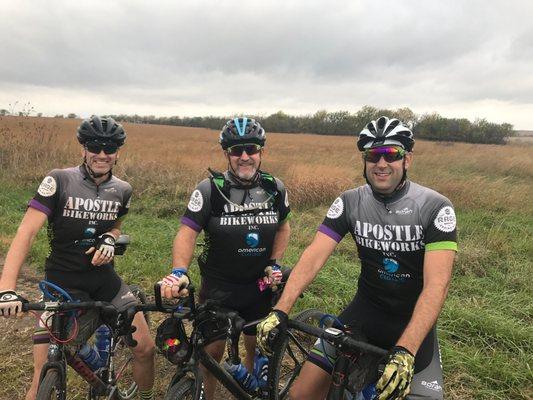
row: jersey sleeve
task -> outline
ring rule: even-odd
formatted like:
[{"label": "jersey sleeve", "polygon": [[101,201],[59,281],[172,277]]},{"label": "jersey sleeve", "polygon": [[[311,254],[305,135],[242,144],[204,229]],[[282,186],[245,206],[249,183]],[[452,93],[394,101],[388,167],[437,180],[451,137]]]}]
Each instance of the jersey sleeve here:
[{"label": "jersey sleeve", "polygon": [[318,231],[330,237],[337,242],[340,242],[345,235],[349,232],[348,212],[347,210],[346,191],[332,203],[321,225],[319,226]]},{"label": "jersey sleeve", "polygon": [[287,189],[286,188],[282,181],[276,178],[277,186],[281,196],[279,210],[279,220],[280,224],[288,220],[291,216],[291,211],[290,206]]},{"label": "jersey sleeve", "polygon": [[181,223],[188,226],[194,230],[199,232],[206,227],[211,213],[211,183],[209,179],[206,179],[199,183],[195,190],[192,193],[186,210],[181,219]]},{"label": "jersey sleeve", "polygon": [[61,175],[59,170],[53,170],[47,174],[40,184],[34,197],[29,202],[27,206],[36,209],[44,213],[49,217],[50,217],[55,209],[58,199],[59,199]]},{"label": "jersey sleeve", "polygon": [[457,236],[456,217],[452,203],[448,199],[444,198],[435,208],[429,219],[429,224],[425,231],[425,247],[426,251],[437,250],[452,250],[457,251]]},{"label": "jersey sleeve", "polygon": [[118,216],[119,219],[123,219],[128,212],[130,207],[132,194],[132,189],[131,185],[127,184],[127,188],[124,193],[124,196],[121,208],[119,209]]}]

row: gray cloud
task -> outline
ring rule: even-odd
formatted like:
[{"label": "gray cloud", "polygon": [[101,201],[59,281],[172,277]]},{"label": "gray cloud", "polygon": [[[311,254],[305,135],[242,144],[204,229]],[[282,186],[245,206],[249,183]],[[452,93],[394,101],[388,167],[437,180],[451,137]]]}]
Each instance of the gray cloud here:
[{"label": "gray cloud", "polygon": [[422,2],[413,0],[395,1],[255,1],[227,0],[223,2],[203,0],[175,2],[113,1],[70,2],[57,0],[45,3],[12,1],[3,5],[5,18],[0,27],[0,34],[4,39],[0,45],[0,103],[19,92],[37,98],[63,92],[79,99],[82,110],[71,110],[72,101],[64,99],[64,108],[52,112],[88,111],[91,97],[114,106],[112,113],[138,106],[137,113],[167,113],[175,107],[180,115],[221,111],[268,112],[279,110],[313,112],[319,108],[356,110],[366,103],[386,107],[409,106],[419,113],[437,108],[462,111],[471,103],[476,111],[481,103],[499,104],[502,115],[478,115],[493,120],[507,120],[522,128],[533,127],[533,115],[526,118],[516,111],[532,104],[533,80],[533,33],[528,17],[533,14],[533,3],[521,1],[475,1]]}]

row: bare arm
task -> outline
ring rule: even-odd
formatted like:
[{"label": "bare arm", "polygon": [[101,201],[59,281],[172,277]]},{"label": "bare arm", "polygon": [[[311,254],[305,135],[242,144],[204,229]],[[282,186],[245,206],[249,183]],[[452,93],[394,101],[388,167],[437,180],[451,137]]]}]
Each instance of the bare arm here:
[{"label": "bare arm", "polygon": [[289,222],[286,221],[280,225],[274,239],[273,245],[273,249],[270,258],[278,260],[282,259],[288,244],[291,230]]},{"label": "bare arm", "polygon": [[197,238],[199,233],[186,225],[181,225],[175,238],[173,244],[173,267],[183,268],[187,269],[191,263]]},{"label": "bare arm", "polygon": [[294,268],[285,287],[281,298],[274,308],[283,311],[288,314],[299,296],[314,279],[333,251],[336,248],[337,242],[321,232],[317,232],[313,241],[305,250]]},{"label": "bare arm", "polygon": [[455,256],[455,252],[451,250],[434,250],[425,253],[424,264],[424,282],[423,289],[417,301],[410,321],[397,343],[398,346],[402,346],[408,349],[412,354],[416,354],[422,342],[435,323],[439,315],[447,295],[452,273],[453,264]]},{"label": "bare arm", "polygon": [[7,253],[0,281],[0,290],[14,290],[16,287],[16,283],[21,267],[29,253],[34,240],[37,234],[46,221],[47,217],[44,213],[29,206],[22,220],[20,225]]}]

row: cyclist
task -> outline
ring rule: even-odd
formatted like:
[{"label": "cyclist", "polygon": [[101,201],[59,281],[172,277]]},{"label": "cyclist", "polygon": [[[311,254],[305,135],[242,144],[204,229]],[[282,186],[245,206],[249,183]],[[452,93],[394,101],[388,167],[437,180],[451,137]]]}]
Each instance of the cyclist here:
[{"label": "cyclist", "polygon": [[[273,279],[277,282],[282,278],[278,272],[273,276],[264,277],[265,273],[270,274],[285,251],[290,235],[290,209],[286,189],[281,181],[260,169],[265,141],[265,131],[257,121],[247,118],[235,118],[228,121],[222,129],[219,140],[228,163],[228,170],[223,173],[210,171],[210,178],[202,180],[192,193],[173,246],[173,272],[163,280],[162,294],[166,299],[186,294],[186,290],[180,290],[183,284],[188,283],[187,270],[191,262],[195,245],[199,232],[203,230],[205,235],[205,247],[198,259],[201,276],[200,303],[210,299],[220,300],[223,306],[235,310],[247,321],[257,320],[267,315],[271,308],[271,291],[259,291],[257,279]],[[255,330],[243,332],[246,352],[244,364],[248,371],[252,371],[256,345]],[[205,350],[219,362],[224,351],[224,336],[215,339]],[[216,388],[216,379],[205,371],[205,390],[207,399],[212,399]]]},{"label": "cyclist", "polygon": [[[36,235],[47,219],[50,251],[45,263],[45,279],[65,289],[76,297],[85,300],[109,301],[122,310],[136,303],[136,298],[114,270],[113,260],[115,240],[120,236],[121,223],[128,211],[132,189],[130,185],[114,176],[111,171],[118,159],[119,148],[124,144],[126,137],[123,127],[112,119],[93,116],[82,122],[77,131],[77,138],[82,147],[83,162],[80,166],[64,169],[54,169],[43,180],[28,207],[7,254],[0,282],[0,314],[7,317],[19,313],[21,305],[15,289],[20,269],[29,252]],[[134,348],[133,375],[138,384],[141,398],[151,400],[154,377],[154,344],[142,313],[138,313],[132,322],[137,329],[133,335],[139,344]],[[32,384],[26,396],[27,400],[34,400],[38,388],[40,372],[47,359],[49,337],[45,326],[41,322],[34,333],[34,372]],[[79,331],[76,343],[81,344],[88,339],[98,325],[97,318],[81,318]]]},{"label": "cyclist", "polygon": [[[375,385],[380,399],[402,399],[409,393],[415,398],[442,399],[442,372],[435,325],[447,294],[455,255],[457,250],[455,213],[451,202],[440,194],[407,179],[407,171],[412,164],[414,139],[411,131],[398,120],[381,117],[366,126],[359,135],[357,145],[363,156],[365,185],[345,192],[333,202],[313,241],[302,255],[291,275],[280,300],[266,319],[258,327],[258,345],[266,352],[270,351],[267,340],[269,332],[278,324],[283,329],[289,312],[298,296],[313,280],[343,237],[349,232],[355,241],[361,263],[361,272],[355,297],[339,316],[342,323],[362,331],[372,344],[391,349],[384,370]],[[325,399],[331,380],[331,364],[325,356],[335,357],[330,348],[317,345],[312,351],[291,391],[291,399]]]}]

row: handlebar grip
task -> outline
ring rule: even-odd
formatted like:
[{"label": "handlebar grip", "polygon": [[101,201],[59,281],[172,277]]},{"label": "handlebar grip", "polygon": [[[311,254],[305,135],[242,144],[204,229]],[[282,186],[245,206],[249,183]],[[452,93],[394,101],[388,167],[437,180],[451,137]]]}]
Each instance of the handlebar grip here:
[{"label": "handlebar grip", "polygon": [[156,306],[157,306],[159,310],[163,311],[164,310],[162,302],[161,291],[161,284],[160,282],[156,282],[154,285],[154,294]]}]

